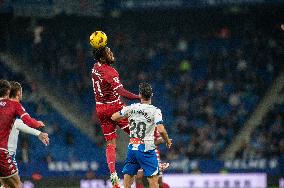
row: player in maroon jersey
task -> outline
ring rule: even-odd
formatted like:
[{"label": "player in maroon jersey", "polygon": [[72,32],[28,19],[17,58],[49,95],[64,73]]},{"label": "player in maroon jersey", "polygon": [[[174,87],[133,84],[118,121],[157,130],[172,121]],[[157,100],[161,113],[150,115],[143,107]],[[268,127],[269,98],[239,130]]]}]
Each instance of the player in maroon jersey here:
[{"label": "player in maroon jersey", "polygon": [[106,156],[109,169],[111,176],[111,181],[114,187],[119,187],[119,179],[116,172],[115,168],[116,156],[116,126],[118,126],[127,133],[129,134],[128,120],[126,119],[116,122],[112,121],[111,118],[112,114],[116,112],[121,110],[124,104],[119,98],[122,97],[129,99],[139,99],[139,96],[125,90],[119,79],[119,74],[111,65],[116,61],[113,54],[109,47],[103,47],[93,51],[96,61],[98,62],[93,65],[92,74],[93,88],[95,96],[96,102],[96,109],[97,115],[99,119],[106,142]]},{"label": "player in maroon jersey", "polygon": [[44,126],[43,122],[35,120],[36,119],[31,118],[19,102],[15,101],[9,99],[9,95],[11,87],[10,83],[6,80],[0,80],[0,177],[4,184],[7,185],[11,188],[21,188],[22,184],[18,175],[17,168],[8,152],[8,141],[10,133],[16,117],[20,117],[24,123],[33,128],[39,128]]},{"label": "player in maroon jersey", "polygon": [[[154,135],[154,139],[156,147],[155,151],[159,165],[160,169],[159,180],[158,178],[159,188],[169,188],[169,185],[163,182],[162,175],[163,175],[163,171],[169,167],[169,163],[162,163],[161,160],[160,154],[160,150],[158,146],[160,144],[164,143],[164,141],[161,136],[157,129],[155,129]],[[143,179],[144,176],[143,169],[138,170],[138,171],[135,181],[136,179],[136,188],[144,188]]]}]

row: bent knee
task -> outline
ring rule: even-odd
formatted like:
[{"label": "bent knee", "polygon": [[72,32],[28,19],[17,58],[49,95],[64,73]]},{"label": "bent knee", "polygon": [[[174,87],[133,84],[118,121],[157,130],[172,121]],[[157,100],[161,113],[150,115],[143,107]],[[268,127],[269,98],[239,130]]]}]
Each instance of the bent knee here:
[{"label": "bent knee", "polygon": [[149,187],[152,188],[159,188],[159,186],[158,182],[157,182],[151,181],[153,182],[149,182]]}]

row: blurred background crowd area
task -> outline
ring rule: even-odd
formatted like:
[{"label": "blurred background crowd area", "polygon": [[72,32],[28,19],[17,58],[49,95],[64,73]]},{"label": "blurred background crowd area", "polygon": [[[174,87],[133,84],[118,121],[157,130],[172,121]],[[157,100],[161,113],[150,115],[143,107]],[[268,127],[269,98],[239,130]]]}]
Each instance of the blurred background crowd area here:
[{"label": "blurred background crowd area", "polygon": [[[120,74],[121,80],[125,88],[137,93],[139,83],[144,81],[152,83],[154,90],[153,104],[157,106],[162,110],[167,128],[175,143],[172,150],[162,155],[165,160],[169,160],[185,158],[192,159],[218,159],[244,124],[283,67],[284,44],[283,35],[279,22],[279,15],[268,10],[254,8],[253,10],[237,14],[211,9],[168,11],[129,12],[121,14],[113,11],[111,15],[100,18],[68,16],[63,14],[52,18],[38,18],[16,17],[7,21],[7,28],[1,38],[1,51],[15,54],[29,64],[31,71],[40,75],[42,82],[53,86],[51,90],[57,91],[67,103],[75,103],[82,114],[87,114],[92,120],[89,126],[96,126],[100,132],[99,122],[95,114],[95,102],[92,89],[91,70],[95,61],[92,56],[92,50],[89,45],[89,35],[96,30],[103,30],[108,36],[108,43],[115,55],[117,61],[114,65]],[[89,150],[89,144],[95,145],[85,159],[102,156],[103,141],[95,144],[74,128],[41,96],[37,92],[37,85],[41,82],[28,82],[21,74],[14,75],[11,70],[0,63],[0,71],[1,77],[21,81],[24,88],[24,104],[32,114],[47,121],[47,125],[45,129],[51,136],[51,143],[56,139],[57,144],[51,144],[48,149],[39,146],[36,139],[24,136],[19,146],[21,152],[31,156],[37,156],[46,161],[55,160],[82,160],[79,150],[86,147],[85,151]],[[249,142],[243,144],[236,154],[235,158],[273,158],[284,154],[283,121],[284,106],[280,104],[273,109],[263,121],[260,127],[255,130]],[[64,152],[61,156],[60,151],[68,152],[67,158]],[[29,160],[37,159],[38,157],[29,157]],[[127,105],[132,102],[126,101]]]}]

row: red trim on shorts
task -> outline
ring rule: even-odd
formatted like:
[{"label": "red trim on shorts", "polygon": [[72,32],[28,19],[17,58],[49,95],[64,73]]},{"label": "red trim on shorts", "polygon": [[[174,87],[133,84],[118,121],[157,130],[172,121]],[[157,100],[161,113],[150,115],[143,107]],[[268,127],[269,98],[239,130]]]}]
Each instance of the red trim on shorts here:
[{"label": "red trim on shorts", "polygon": [[104,135],[105,140],[108,141],[112,140],[117,138],[116,132],[113,133],[109,135]]},{"label": "red trim on shorts", "polygon": [[144,141],[138,138],[131,138],[129,142],[131,144],[144,144]]},{"label": "red trim on shorts", "polygon": [[14,174],[4,177],[0,177],[0,178],[5,179],[9,178],[18,174],[18,170],[16,170]]},{"label": "red trim on shorts", "polygon": [[9,178],[13,176],[18,173],[18,170],[16,164],[14,163],[12,158],[8,151],[4,148],[0,148],[0,178]]}]

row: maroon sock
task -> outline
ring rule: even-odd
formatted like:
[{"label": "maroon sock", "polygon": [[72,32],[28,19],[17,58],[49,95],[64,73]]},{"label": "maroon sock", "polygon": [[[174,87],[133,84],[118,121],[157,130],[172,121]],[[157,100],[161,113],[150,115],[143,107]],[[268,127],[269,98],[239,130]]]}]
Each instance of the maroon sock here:
[{"label": "maroon sock", "polygon": [[110,172],[111,173],[112,173],[116,172],[115,168],[116,156],[116,146],[112,144],[108,144],[106,147],[106,154],[107,162]]},{"label": "maroon sock", "polygon": [[163,183],[163,188],[169,188],[169,185],[167,183]]},{"label": "maroon sock", "polygon": [[143,182],[142,184],[138,183],[136,183],[136,188],[144,188]]}]

